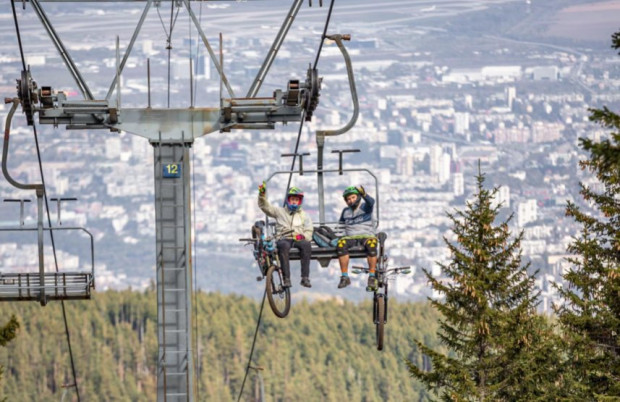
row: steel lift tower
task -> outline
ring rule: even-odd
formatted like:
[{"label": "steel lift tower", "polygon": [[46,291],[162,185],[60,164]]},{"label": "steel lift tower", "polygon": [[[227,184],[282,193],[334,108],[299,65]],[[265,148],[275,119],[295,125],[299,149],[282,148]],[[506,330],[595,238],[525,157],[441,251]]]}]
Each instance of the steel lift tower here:
[{"label": "steel lift tower", "polygon": [[[50,86],[38,86],[27,68],[17,81],[18,98],[29,125],[33,125],[37,114],[39,124],[65,125],[66,129],[83,130],[105,129],[115,132],[122,131],[147,138],[154,148],[155,205],[156,217],[156,274],[158,317],[158,344],[157,401],[193,401],[195,395],[192,327],[192,276],[190,192],[190,148],[196,138],[214,132],[227,132],[233,129],[273,129],[276,123],[298,122],[310,119],[318,103],[320,80],[315,66],[302,73],[306,79],[288,81],[285,90],[278,90],[270,97],[255,97],[259,90],[304,0],[294,0],[245,98],[236,97],[223,71],[222,54],[218,55],[214,52],[192,7],[193,0],[157,0],[105,0],[106,2],[143,4],[144,8],[125,50],[121,56],[118,37],[116,43],[116,70],[104,99],[96,99],[43,8],[42,3],[84,3],[90,1],[64,0],[24,0],[21,4],[37,16],[84,98],[79,100],[70,100],[65,93],[55,90]],[[229,97],[221,97],[220,107],[152,108],[150,102],[150,86],[147,106],[142,108],[121,108],[121,75],[147,16],[150,10],[163,4],[172,6],[188,15],[219,75],[221,92],[225,89]],[[104,0],[91,0],[102,4]]]}]

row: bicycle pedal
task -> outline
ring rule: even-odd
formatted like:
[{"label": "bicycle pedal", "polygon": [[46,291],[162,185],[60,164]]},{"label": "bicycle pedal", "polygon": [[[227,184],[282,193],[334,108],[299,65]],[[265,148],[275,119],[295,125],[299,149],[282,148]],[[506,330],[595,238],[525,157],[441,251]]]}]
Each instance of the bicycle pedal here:
[{"label": "bicycle pedal", "polygon": [[262,281],[263,277],[259,276],[257,277],[256,278],[257,283],[258,282]]}]

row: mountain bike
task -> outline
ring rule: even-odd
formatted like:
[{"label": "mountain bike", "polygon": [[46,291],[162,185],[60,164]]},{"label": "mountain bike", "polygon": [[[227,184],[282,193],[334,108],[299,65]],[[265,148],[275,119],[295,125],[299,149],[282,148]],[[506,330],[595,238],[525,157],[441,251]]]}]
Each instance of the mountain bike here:
[{"label": "mountain bike", "polygon": [[[388,282],[391,277],[400,274],[408,274],[412,272],[409,266],[398,267],[392,268],[388,268],[388,257],[384,252],[385,233],[378,233],[379,244],[379,248],[376,271],[377,285],[373,292],[373,321],[376,327],[376,338],[377,350],[383,350],[384,344],[384,327],[387,322],[388,316]],[[363,273],[369,274],[369,268],[360,266],[352,266],[352,273],[358,274]]]},{"label": "mountain bike", "polygon": [[253,254],[261,274],[256,279],[260,281],[266,278],[266,292],[270,307],[277,317],[283,318],[288,315],[290,308],[290,288],[283,286],[283,274],[277,251],[276,240],[273,236],[265,237],[265,223],[262,221],[257,221],[252,228],[252,239],[240,239],[238,240],[254,246]]}]

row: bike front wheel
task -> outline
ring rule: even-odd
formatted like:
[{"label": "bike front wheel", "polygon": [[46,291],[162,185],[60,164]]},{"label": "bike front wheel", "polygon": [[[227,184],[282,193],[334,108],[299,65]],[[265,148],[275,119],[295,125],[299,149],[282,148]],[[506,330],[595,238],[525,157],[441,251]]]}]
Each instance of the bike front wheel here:
[{"label": "bike front wheel", "polygon": [[281,272],[277,266],[273,265],[268,269],[266,277],[267,277],[266,286],[267,297],[271,308],[276,316],[283,318],[288,315],[290,308],[290,289],[283,286],[283,278]]},{"label": "bike front wheel", "polygon": [[376,332],[377,350],[383,350],[384,342],[384,335],[385,313],[385,301],[384,297],[376,297],[375,301],[376,315]]}]

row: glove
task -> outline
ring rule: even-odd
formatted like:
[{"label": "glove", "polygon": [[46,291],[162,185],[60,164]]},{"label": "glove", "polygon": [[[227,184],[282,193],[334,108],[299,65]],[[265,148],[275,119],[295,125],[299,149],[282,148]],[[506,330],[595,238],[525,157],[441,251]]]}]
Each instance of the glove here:
[{"label": "glove", "polygon": [[295,240],[300,241],[300,240],[304,240],[305,238],[306,237],[302,234],[298,234],[295,236]]},{"label": "glove", "polygon": [[258,186],[258,190],[260,195],[261,195],[265,194],[266,190],[266,184],[264,180],[261,185]]},{"label": "glove", "polygon": [[366,192],[363,186],[361,186],[361,185],[357,187],[357,189],[361,197],[365,197],[366,196]]}]

